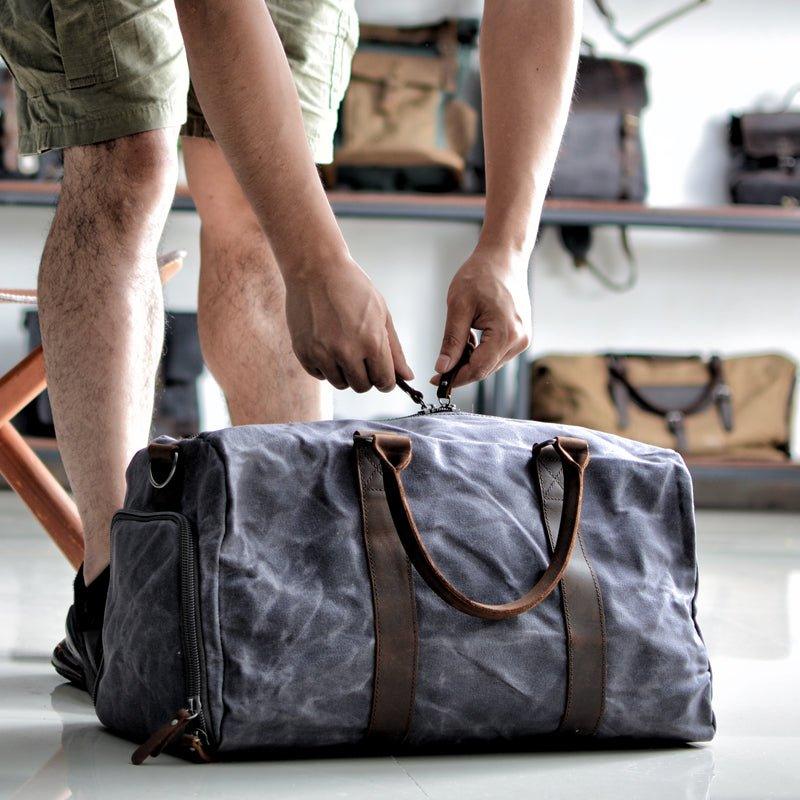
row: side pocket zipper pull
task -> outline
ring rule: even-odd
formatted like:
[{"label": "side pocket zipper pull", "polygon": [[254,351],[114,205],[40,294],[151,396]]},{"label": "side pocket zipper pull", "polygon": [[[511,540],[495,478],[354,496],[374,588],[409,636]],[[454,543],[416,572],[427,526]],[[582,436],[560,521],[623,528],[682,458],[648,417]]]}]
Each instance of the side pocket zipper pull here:
[{"label": "side pocket zipper pull", "polygon": [[196,710],[193,714],[188,708],[181,708],[172,716],[170,720],[153,733],[146,741],[135,750],[131,757],[132,764],[140,765],[149,757],[156,757],[185,730],[189,722],[199,714]]}]

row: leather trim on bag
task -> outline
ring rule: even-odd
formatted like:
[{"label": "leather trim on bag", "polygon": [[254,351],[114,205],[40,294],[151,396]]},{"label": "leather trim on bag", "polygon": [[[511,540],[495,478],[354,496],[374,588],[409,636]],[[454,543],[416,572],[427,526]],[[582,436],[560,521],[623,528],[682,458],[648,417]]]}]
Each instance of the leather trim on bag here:
[{"label": "leather trim on bag", "polygon": [[[588,557],[580,531],[577,532],[578,542],[561,580],[560,586],[567,641],[568,674],[565,707],[558,731],[565,734],[591,735],[595,733],[602,718],[605,702],[606,662],[606,642],[604,613],[600,588]],[[551,548],[555,551],[556,539],[554,532],[558,531],[564,504],[564,476],[560,458],[552,444],[540,449],[538,465],[538,484],[544,523]]]},{"label": "leather trim on bag", "polygon": [[363,533],[373,600],[375,639],[375,667],[371,708],[367,736],[368,740],[379,745],[401,744],[410,729],[415,694],[418,647],[417,619],[411,565],[397,536],[384,489],[382,462],[372,447],[370,437],[354,436],[359,495],[362,512]]},{"label": "leather trim on bag", "polygon": [[[399,539],[410,561],[429,588],[451,607],[468,615],[488,620],[507,619],[530,611],[546,599],[557,588],[577,542],[584,483],[583,474],[589,459],[588,445],[585,440],[562,436],[554,438],[552,442],[559,457],[564,476],[564,499],[558,537],[550,563],[532,587],[520,597],[504,603],[492,604],[476,601],[463,593],[449,581],[434,561],[424,542],[413,516],[403,484],[402,472],[411,463],[411,441],[408,436],[386,433],[374,433],[367,439],[383,465],[383,486]],[[536,464],[542,444],[534,445],[532,455]]]}]

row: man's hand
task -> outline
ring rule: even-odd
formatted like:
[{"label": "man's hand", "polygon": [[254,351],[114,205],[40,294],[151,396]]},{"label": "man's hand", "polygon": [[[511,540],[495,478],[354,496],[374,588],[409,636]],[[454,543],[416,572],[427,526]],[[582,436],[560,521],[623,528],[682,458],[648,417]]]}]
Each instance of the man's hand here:
[{"label": "man's hand", "polygon": [[486,174],[486,200],[483,224],[477,249],[455,276],[448,294],[448,315],[442,351],[431,383],[438,384],[440,376],[458,361],[472,326],[483,331],[482,341],[456,379],[456,386],[486,377],[527,346],[530,338],[530,303],[526,283],[527,264],[535,242],[542,207],[569,107],[579,49],[582,0],[485,0],[480,35],[482,111]]},{"label": "man's hand", "polygon": [[431,383],[438,385],[442,373],[453,367],[461,357],[472,327],[482,331],[481,341],[467,365],[459,371],[454,386],[461,386],[486,377],[527,348],[530,342],[531,310],[527,284],[527,259],[520,254],[500,249],[478,248],[457,272],[449,288],[447,300],[447,318],[440,356],[435,364],[437,372],[431,379]]},{"label": "man's hand", "polygon": [[326,379],[337,389],[351,388],[359,393],[366,392],[373,386],[384,392],[390,391],[396,386],[395,373],[408,381],[414,376],[406,361],[384,299],[367,276],[353,260],[348,257],[324,272],[294,273],[286,281],[286,315],[295,353],[306,372],[321,380]]},{"label": "man's hand", "polygon": [[[298,96],[283,46],[263,0],[175,0],[195,88],[207,120],[267,235],[285,282],[287,318],[295,351],[304,368],[319,379],[328,379],[334,386],[363,392],[374,386],[386,391],[395,386],[395,372],[408,380],[411,376],[383,299],[347,253],[347,248],[323,189],[307,143]],[[307,269],[309,264],[324,264],[324,268]]]}]

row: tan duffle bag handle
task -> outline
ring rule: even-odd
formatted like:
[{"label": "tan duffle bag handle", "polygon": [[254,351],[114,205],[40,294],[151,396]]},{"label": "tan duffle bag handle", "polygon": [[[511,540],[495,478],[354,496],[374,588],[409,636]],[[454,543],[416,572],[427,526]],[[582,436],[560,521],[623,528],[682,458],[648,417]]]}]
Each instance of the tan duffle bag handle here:
[{"label": "tan duffle bag handle", "polygon": [[539,454],[545,446],[552,446],[559,457],[563,475],[564,499],[557,539],[550,562],[544,572],[529,591],[517,599],[501,604],[486,604],[470,598],[454,586],[437,566],[424,543],[414,519],[402,481],[402,473],[412,461],[411,439],[406,435],[377,432],[355,436],[371,447],[381,462],[385,493],[397,534],[410,561],[432,591],[452,607],[468,615],[490,620],[499,620],[514,617],[535,608],[555,590],[568,565],[578,537],[584,485],[584,472],[589,460],[588,444],[582,439],[561,436],[533,446],[532,453],[537,469],[545,469],[539,462]]}]

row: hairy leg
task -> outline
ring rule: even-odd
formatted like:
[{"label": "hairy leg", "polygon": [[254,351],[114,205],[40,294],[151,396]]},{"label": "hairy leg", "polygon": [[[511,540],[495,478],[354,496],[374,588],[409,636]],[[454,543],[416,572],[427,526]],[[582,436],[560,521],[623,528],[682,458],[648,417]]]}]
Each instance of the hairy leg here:
[{"label": "hairy leg", "polygon": [[306,373],[293,353],[285,316],[285,289],[272,249],[218,145],[210,140],[186,137],[183,143],[189,185],[201,218],[201,266],[198,325],[204,357],[211,372],[224,391],[233,424],[242,424],[316,420],[330,416],[330,393],[326,385]]},{"label": "hairy leg", "polygon": [[147,444],[151,422],[155,374],[163,341],[163,305],[155,253],[176,181],[175,131],[169,129],[142,133],[91,146],[69,148],[65,153],[65,171],[59,203],[46,244],[39,273],[40,314],[49,392],[60,449],[85,530],[84,579],[89,584],[108,564],[110,517],[124,502],[125,470],[133,452]]}]

